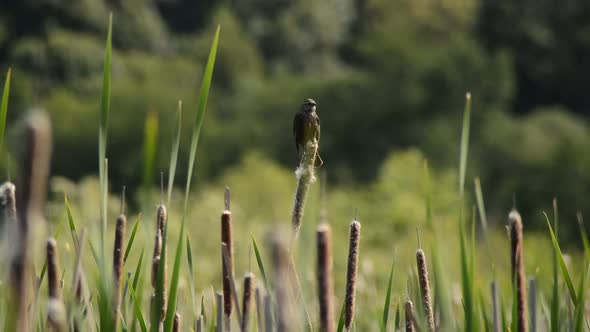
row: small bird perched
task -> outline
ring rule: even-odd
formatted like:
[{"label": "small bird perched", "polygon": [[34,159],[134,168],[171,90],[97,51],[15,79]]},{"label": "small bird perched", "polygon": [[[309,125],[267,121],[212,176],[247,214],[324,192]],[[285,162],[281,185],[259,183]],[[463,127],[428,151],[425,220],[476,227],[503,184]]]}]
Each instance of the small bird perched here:
[{"label": "small bird perched", "polygon": [[320,119],[316,112],[317,103],[312,99],[306,99],[301,106],[300,111],[295,114],[293,125],[293,134],[295,138],[295,142],[298,155],[301,157],[305,149],[305,145],[314,138],[318,143],[320,139]]}]

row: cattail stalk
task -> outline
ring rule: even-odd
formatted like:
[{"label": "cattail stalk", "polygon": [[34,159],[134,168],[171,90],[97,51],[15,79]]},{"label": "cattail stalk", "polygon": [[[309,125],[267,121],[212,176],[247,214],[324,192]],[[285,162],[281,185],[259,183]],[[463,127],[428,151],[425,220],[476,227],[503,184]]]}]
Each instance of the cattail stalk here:
[{"label": "cattail stalk", "polygon": [[[223,303],[224,313],[226,317],[226,322],[229,321],[232,311],[232,291],[230,283],[234,272],[233,251],[232,230],[231,213],[229,209],[230,207],[229,189],[225,188],[225,209],[221,216],[221,242],[227,247],[227,259],[224,259],[222,251],[222,266],[223,288]],[[230,324],[226,324],[226,331],[230,331]]]},{"label": "cattail stalk", "polygon": [[[19,164],[22,171],[20,180],[18,184],[17,200],[19,203],[17,213],[19,221],[18,234],[14,234],[17,240],[15,253],[11,262],[11,282],[13,286],[13,300],[9,315],[8,330],[16,330],[26,332],[30,330],[28,308],[31,292],[30,288],[32,256],[39,241],[37,241],[38,235],[43,234],[45,227],[43,215],[43,209],[45,204],[51,152],[51,127],[49,119],[46,113],[41,111],[37,111],[30,114],[25,121],[24,132],[21,139],[22,147],[19,157]],[[12,320],[17,317],[16,323]]]},{"label": "cattail stalk", "polygon": [[222,332],[223,330],[223,296],[220,292],[216,292],[215,296],[216,300],[217,316],[216,328],[216,332]]},{"label": "cattail stalk", "polygon": [[113,255],[113,298],[114,320],[115,318],[114,326],[115,332],[119,324],[119,320],[121,304],[121,289],[122,283],[123,261],[123,244],[125,235],[127,220],[126,215],[120,214],[116,221],[115,237]]},{"label": "cattail stalk", "polygon": [[407,299],[405,303],[405,327],[406,332],[414,332],[415,330],[414,317],[414,313],[413,304],[411,300]]},{"label": "cattail stalk", "polygon": [[263,324],[264,324],[262,320],[263,318],[262,308],[263,309],[262,299],[259,287],[255,287],[255,299],[256,303],[257,319],[257,330],[262,331]]},{"label": "cattail stalk", "polygon": [[319,143],[315,138],[306,143],[300,164],[295,172],[298,183],[296,190],[292,214],[293,239],[297,238],[303,217],[305,204],[310,185],[315,181],[315,166]]},{"label": "cattail stalk", "polygon": [[528,329],[527,322],[528,324],[526,302],[526,279],[524,270],[523,251],[523,228],[521,216],[516,210],[512,210],[509,215],[509,221],[511,245],[511,263],[513,280],[513,284],[516,288],[517,298],[517,332],[526,332]]},{"label": "cattail stalk", "polygon": [[203,320],[203,316],[201,315],[200,314],[196,321],[195,326],[195,331],[198,332],[204,332]]},{"label": "cattail stalk", "polygon": [[421,295],[426,318],[426,327],[428,331],[432,332],[435,330],[434,319],[431,300],[428,272],[425,255],[423,249],[418,249],[416,253],[416,257],[418,273],[419,278]]},{"label": "cattail stalk", "polygon": [[492,332],[499,332],[500,330],[500,321],[498,309],[498,295],[497,284],[495,280],[491,282],[492,310]]},{"label": "cattail stalk", "polygon": [[[167,263],[161,266],[163,238],[166,234],[167,222],[167,211],[165,206],[162,202],[157,209],[156,221],[157,221],[156,235],[153,255],[152,264],[152,285],[154,292],[152,296],[152,310],[160,310],[160,320],[162,321],[166,315],[167,305],[166,283],[167,275]],[[160,268],[164,269],[163,276],[164,277],[163,282],[164,287],[162,287],[161,292],[162,302],[160,308],[154,308],[157,288],[159,271]]]},{"label": "cattail stalk", "polygon": [[47,262],[47,272],[48,290],[48,294],[49,298],[60,299],[59,283],[59,279],[58,275],[59,271],[59,266],[57,250],[57,245],[55,239],[51,238],[47,242],[46,256]]},{"label": "cattail stalk", "polygon": [[[291,330],[293,323],[290,318],[292,313],[289,298],[289,290],[290,286],[288,253],[278,234],[276,234],[271,237],[271,244],[273,273],[275,277],[275,288],[274,286],[276,305],[276,323],[277,331],[287,332]],[[272,306],[265,302],[266,310],[272,310]],[[274,331],[271,323],[270,327],[266,326],[266,331]]]},{"label": "cattail stalk", "polygon": [[249,331],[249,327],[252,313],[253,295],[254,289],[253,281],[254,283],[253,273],[247,272],[244,278],[243,302],[242,305],[242,312],[241,331],[245,332]]},{"label": "cattail stalk", "polygon": [[355,299],[357,281],[358,261],[361,224],[356,219],[351,223],[350,228],[349,250],[347,267],[346,288],[344,314],[344,323],[347,330],[350,331],[354,317]]},{"label": "cattail stalk", "polygon": [[325,332],[335,332],[335,328],[333,306],[332,256],[331,247],[331,230],[329,224],[323,224],[318,227],[317,234],[317,276],[319,301],[320,319],[320,331]]},{"label": "cattail stalk", "polygon": [[179,313],[177,311],[174,316],[173,324],[173,328],[172,331],[175,332],[179,332],[180,330],[180,321],[181,317]]}]

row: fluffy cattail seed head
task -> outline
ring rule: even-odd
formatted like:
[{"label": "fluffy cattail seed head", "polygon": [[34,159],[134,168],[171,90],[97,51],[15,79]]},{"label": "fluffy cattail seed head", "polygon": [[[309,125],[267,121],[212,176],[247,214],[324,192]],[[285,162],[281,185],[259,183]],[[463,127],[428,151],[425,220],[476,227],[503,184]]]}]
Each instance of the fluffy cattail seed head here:
[{"label": "fluffy cattail seed head", "polygon": [[344,323],[347,330],[351,329],[354,317],[355,297],[357,281],[358,261],[361,224],[355,219],[350,226],[350,230],[349,249],[347,269],[346,289],[344,313]]},{"label": "fluffy cattail seed head", "polygon": [[428,331],[434,331],[435,328],[433,311],[432,306],[431,299],[431,295],[429,283],[428,272],[425,255],[423,249],[418,249],[416,253],[416,257],[419,280],[420,284],[420,288],[426,319],[426,326]]},{"label": "fluffy cattail seed head", "polygon": [[415,328],[414,327],[414,313],[413,304],[411,300],[407,299],[405,303],[405,320],[406,332],[414,332]]},{"label": "fluffy cattail seed head", "polygon": [[51,237],[47,242],[46,254],[47,264],[48,293],[50,298],[59,299],[60,295],[59,286],[59,279],[58,275],[59,271],[59,267],[56,241]]},{"label": "fluffy cattail seed head", "polygon": [[528,329],[528,319],[526,303],[526,278],[524,269],[523,240],[523,228],[521,216],[514,208],[510,213],[508,218],[509,222],[511,246],[511,260],[513,283],[514,287],[516,287],[517,299],[517,332],[526,332]]}]

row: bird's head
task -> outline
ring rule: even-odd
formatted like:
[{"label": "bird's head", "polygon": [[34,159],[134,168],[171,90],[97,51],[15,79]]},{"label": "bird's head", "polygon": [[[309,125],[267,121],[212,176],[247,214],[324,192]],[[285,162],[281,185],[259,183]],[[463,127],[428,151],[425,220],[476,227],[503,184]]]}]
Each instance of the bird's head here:
[{"label": "bird's head", "polygon": [[302,106],[302,110],[305,112],[309,112],[309,113],[317,111],[316,110],[316,106],[317,106],[316,102],[312,99],[307,99],[303,102]]}]

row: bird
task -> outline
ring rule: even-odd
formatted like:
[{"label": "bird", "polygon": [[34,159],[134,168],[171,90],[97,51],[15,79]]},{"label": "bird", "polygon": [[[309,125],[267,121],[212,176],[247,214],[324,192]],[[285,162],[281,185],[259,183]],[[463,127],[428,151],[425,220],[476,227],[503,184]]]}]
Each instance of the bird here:
[{"label": "bird", "polygon": [[301,158],[306,144],[314,139],[319,143],[320,137],[320,118],[316,112],[317,104],[313,99],[306,99],[302,104],[299,111],[295,115],[293,123],[293,133],[295,140],[296,149],[299,157]]}]

